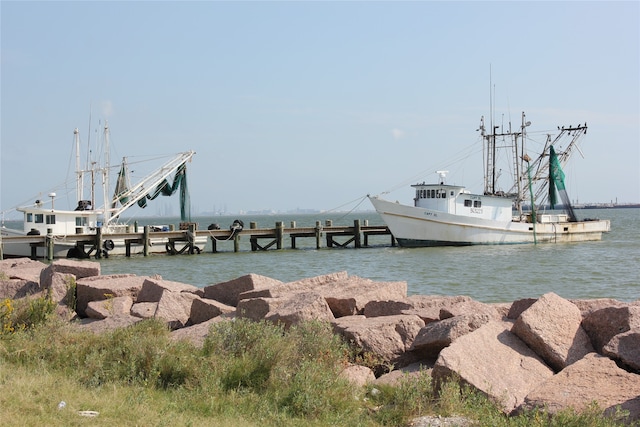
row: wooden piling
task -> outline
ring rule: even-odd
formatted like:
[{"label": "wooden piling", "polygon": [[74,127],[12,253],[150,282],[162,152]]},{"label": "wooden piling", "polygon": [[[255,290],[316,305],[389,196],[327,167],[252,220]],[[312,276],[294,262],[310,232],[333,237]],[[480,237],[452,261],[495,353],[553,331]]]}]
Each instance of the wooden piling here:
[{"label": "wooden piling", "polygon": [[98,259],[102,258],[102,227],[97,227],[96,229],[96,233],[94,243],[95,249],[96,247],[96,252],[95,257]]},{"label": "wooden piling", "polygon": [[316,249],[320,249],[321,247],[322,228],[321,221],[316,221],[315,233],[316,243]]},{"label": "wooden piling", "polygon": [[238,232],[234,237],[234,252],[239,252],[240,250],[240,235]]},{"label": "wooden piling", "polygon": [[145,257],[149,255],[150,251],[149,245],[150,243],[150,235],[149,237],[150,227],[146,224],[143,229],[143,254]]},{"label": "wooden piling", "polygon": [[354,239],[355,248],[361,248],[361,228],[360,221],[361,220],[358,219],[354,220]]},{"label": "wooden piling", "polygon": [[280,221],[281,222],[276,222],[276,227],[275,231],[276,237],[276,247],[278,250],[282,249],[283,244],[284,228],[284,223]]},{"label": "wooden piling", "polygon": [[45,239],[46,245],[45,243],[47,260],[51,262],[54,258],[54,245],[53,230],[50,228],[47,229],[47,234]]}]

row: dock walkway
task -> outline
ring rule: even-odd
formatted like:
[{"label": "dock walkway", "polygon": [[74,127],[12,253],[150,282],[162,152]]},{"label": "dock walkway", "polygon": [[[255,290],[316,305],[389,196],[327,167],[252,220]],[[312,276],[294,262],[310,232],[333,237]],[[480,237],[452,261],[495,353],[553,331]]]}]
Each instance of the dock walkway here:
[{"label": "dock walkway", "polygon": [[143,232],[134,231],[125,233],[104,233],[99,227],[94,234],[83,234],[60,236],[51,235],[19,236],[3,237],[1,243],[21,243],[30,245],[32,258],[36,258],[37,248],[44,247],[47,259],[52,260],[54,256],[54,245],[56,241],[64,241],[79,248],[83,254],[91,254],[97,258],[108,256],[108,247],[114,241],[123,241],[126,247],[125,256],[131,256],[131,246],[143,246],[143,255],[148,256],[151,239],[163,239],[167,240],[166,253],[172,255],[201,253],[200,248],[194,243],[208,237],[211,244],[211,252],[215,253],[219,252],[219,246],[228,242],[233,242],[233,252],[241,251],[241,240],[244,235],[249,237],[251,251],[264,251],[274,248],[279,250],[284,248],[286,240],[290,241],[291,249],[297,249],[299,239],[315,239],[315,248],[320,249],[324,240],[327,248],[343,248],[351,246],[355,248],[369,247],[371,236],[390,236],[390,246],[396,246],[396,241],[386,225],[369,225],[367,221],[354,220],[353,226],[334,226],[331,221],[317,221],[314,227],[297,227],[295,221],[291,222],[289,227],[285,227],[284,222],[276,222],[274,228],[258,228],[257,223],[251,222],[247,228],[237,219],[229,229],[221,229],[211,226],[205,230],[199,230],[196,223],[180,223],[180,230],[154,231],[148,226],[143,227]]}]

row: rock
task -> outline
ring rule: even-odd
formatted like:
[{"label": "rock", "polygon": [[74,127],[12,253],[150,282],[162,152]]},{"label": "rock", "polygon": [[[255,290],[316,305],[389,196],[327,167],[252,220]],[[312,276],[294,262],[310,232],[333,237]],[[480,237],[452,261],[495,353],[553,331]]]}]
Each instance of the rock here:
[{"label": "rock", "polygon": [[267,289],[282,284],[281,281],[264,276],[253,274],[249,274],[230,281],[207,286],[203,289],[205,298],[213,299],[228,305],[236,307],[240,299],[238,296],[244,292],[251,291],[255,289]]},{"label": "rock", "polygon": [[370,368],[363,366],[351,364],[346,367],[340,372],[339,377],[348,380],[352,384],[357,387],[363,387],[370,383],[375,382],[375,376],[373,372]]},{"label": "rock", "polygon": [[4,273],[7,279],[20,279],[32,282],[39,283],[42,270],[46,268],[47,264],[27,258],[18,258],[12,259],[0,260],[0,272]]},{"label": "rock", "polygon": [[322,296],[313,292],[305,292],[295,294],[289,298],[282,298],[285,300],[276,306],[265,315],[265,319],[275,323],[282,323],[287,328],[293,325],[309,320],[317,320],[331,322],[335,320],[330,307]]},{"label": "rock", "polygon": [[115,330],[116,329],[128,327],[133,325],[142,320],[142,319],[129,315],[120,315],[116,316],[111,316],[102,320],[86,318],[78,320],[77,327],[80,329],[93,332],[97,334]]},{"label": "rock", "polygon": [[254,321],[258,321],[263,320],[270,311],[274,311],[282,304],[286,302],[286,298],[272,298],[263,297],[257,298],[243,299],[239,301],[236,311],[238,317],[243,318],[247,318]]},{"label": "rock", "polygon": [[99,301],[93,301],[89,302],[85,312],[89,318],[98,319],[104,319],[108,317],[115,316],[129,315],[133,302],[132,298],[126,294],[125,296],[117,297]]},{"label": "rock", "polygon": [[185,292],[177,292],[165,290],[162,294],[153,317],[166,321],[168,327],[172,330],[178,329],[187,326],[189,323],[193,301],[199,297],[191,293]]},{"label": "rock", "polygon": [[380,357],[383,363],[393,364],[397,369],[417,361],[416,356],[407,352],[420,329],[424,326],[424,322],[418,317],[414,315],[402,315],[367,318],[361,315],[343,317],[336,319],[334,323],[334,329],[355,345],[365,352],[369,352]]},{"label": "rock", "polygon": [[606,414],[613,415],[618,405],[624,410],[629,412],[629,421],[640,420],[640,375],[627,372],[619,368],[611,359],[594,353],[590,353],[582,359],[569,366],[551,378],[546,380],[528,394],[520,409],[544,408],[552,414],[570,407],[578,411],[584,410],[591,402],[596,401]]},{"label": "rock", "polygon": [[406,298],[407,294],[407,282],[379,282],[353,276],[342,282],[329,284],[324,286],[319,287],[314,291],[321,294],[325,298],[335,317],[349,316],[363,313],[365,305],[371,301],[394,300]]},{"label": "rock", "polygon": [[257,287],[250,291],[243,292],[239,297],[241,299],[258,298],[262,297],[267,298],[275,298],[285,296],[289,296],[295,293],[311,291],[318,291],[320,287],[336,283],[341,283],[349,278],[347,272],[342,272],[332,273],[285,283],[282,282],[268,285],[269,286]]},{"label": "rock", "polygon": [[516,320],[520,315],[523,312],[533,305],[538,299],[532,298],[523,299],[517,300],[512,303],[508,313],[507,314],[507,319]]},{"label": "rock", "polygon": [[614,336],[603,348],[603,355],[607,356],[619,362],[630,370],[640,373],[640,328],[636,328]]},{"label": "rock", "polygon": [[608,307],[593,311],[584,318],[582,322],[582,326],[585,330],[591,339],[593,346],[597,352],[602,353],[604,347],[614,336],[628,331],[632,329],[640,328],[640,306],[627,305],[622,307]]},{"label": "rock", "polygon": [[15,278],[0,279],[0,299],[7,299],[5,298],[14,299],[23,298],[38,293],[41,289],[38,282]]},{"label": "rock", "polygon": [[448,346],[458,338],[476,329],[494,319],[490,315],[484,314],[469,314],[467,315],[461,315],[430,323],[424,326],[417,335],[409,351],[414,352],[425,358],[432,358],[436,357],[442,349]]},{"label": "rock", "polygon": [[273,298],[289,297],[293,294],[312,291],[321,295],[325,298],[334,316],[338,317],[361,314],[366,304],[373,300],[401,299],[406,298],[407,288],[406,282],[377,282],[367,279],[363,279],[356,276],[349,277],[346,272],[339,272],[272,286],[254,289],[240,294],[238,299]]},{"label": "rock", "polygon": [[203,290],[194,286],[178,282],[164,280],[160,278],[153,278],[149,277],[144,280],[142,287],[136,299],[136,302],[156,302],[160,301],[163,291],[168,290],[174,292],[188,292],[199,296],[203,296]]},{"label": "rock", "polygon": [[172,331],[170,335],[171,339],[176,340],[174,341],[184,340],[189,342],[197,347],[202,347],[209,332],[212,324],[219,322],[232,320],[232,317],[228,315],[223,315],[211,319],[204,322],[193,325]]},{"label": "rock", "polygon": [[101,266],[99,262],[87,261],[81,261],[69,259],[60,259],[54,261],[44,269],[41,272],[39,280],[42,287],[46,289],[50,287],[50,281],[53,273],[60,273],[74,276],[76,280],[88,277],[96,276],[100,276]]},{"label": "rock", "polygon": [[108,275],[89,277],[76,280],[76,292],[77,296],[76,305],[76,311],[80,317],[87,317],[85,311],[90,301],[98,301],[126,295],[131,296],[135,302],[146,278],[142,276],[137,276],[133,274],[120,274],[118,275]]},{"label": "rock", "polygon": [[130,312],[131,315],[144,319],[152,318],[157,310],[158,304],[157,302],[144,302],[140,303],[136,303],[132,305]]},{"label": "rock", "polygon": [[455,375],[461,380],[487,395],[503,409],[507,414],[524,402],[524,398],[535,388],[553,375],[553,371],[522,341],[515,335],[510,332],[511,322],[491,321],[472,332],[460,337],[441,351],[433,370],[433,377],[438,387],[444,379]]},{"label": "rock", "polygon": [[501,318],[508,318],[508,315],[512,305],[511,303],[490,303],[489,306],[494,308],[500,317]]},{"label": "rock", "polygon": [[368,317],[384,316],[402,314],[408,315],[411,314],[419,316],[426,324],[432,322],[441,320],[440,315],[441,309],[464,302],[473,301],[469,296],[431,296],[413,295],[397,301],[392,300],[386,301],[378,301],[374,300],[365,305],[364,314]]},{"label": "rock", "polygon": [[413,304],[411,304],[407,299],[399,301],[389,300],[380,301],[376,300],[370,301],[364,306],[362,314],[366,317],[375,317],[405,314],[405,310],[410,310],[414,308]]},{"label": "rock", "polygon": [[544,295],[528,308],[522,312],[513,325],[511,332],[515,334],[540,356],[550,366],[557,372],[580,359],[593,350],[589,337],[581,327],[582,317],[579,309],[571,302],[551,292]]},{"label": "rock", "polygon": [[614,299],[606,298],[599,298],[595,299],[590,299],[584,300],[580,299],[574,300],[569,300],[573,303],[579,308],[583,317],[586,317],[593,312],[604,308],[615,307],[619,308],[628,306],[629,304]]},{"label": "rock", "polygon": [[194,298],[191,307],[190,316],[189,316],[191,324],[197,324],[205,322],[213,318],[224,314],[235,313],[236,308],[231,306],[226,305],[215,300],[210,299]]},{"label": "rock", "polygon": [[460,416],[443,417],[439,416],[425,416],[416,418],[411,420],[409,425],[413,427],[468,427],[477,425],[476,421],[471,419]]},{"label": "rock", "polygon": [[452,303],[444,306],[440,309],[440,320],[462,315],[472,314],[476,315],[485,316],[493,320],[501,320],[502,317],[494,306],[470,299]]},{"label": "rock", "polygon": [[433,363],[425,363],[424,361],[420,361],[386,373],[377,378],[374,383],[376,385],[382,385],[397,386],[401,384],[401,382],[417,377],[426,373],[430,378],[433,365]]}]

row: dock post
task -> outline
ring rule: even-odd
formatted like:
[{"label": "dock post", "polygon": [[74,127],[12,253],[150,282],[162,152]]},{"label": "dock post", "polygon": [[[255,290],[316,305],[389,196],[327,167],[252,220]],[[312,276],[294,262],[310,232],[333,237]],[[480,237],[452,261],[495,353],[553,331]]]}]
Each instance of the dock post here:
[{"label": "dock post", "polygon": [[257,229],[257,222],[253,221],[251,222],[250,223],[250,229]]},{"label": "dock post", "polygon": [[361,248],[361,226],[360,221],[361,220],[358,219],[354,220],[354,240],[355,248]]},{"label": "dock post", "polygon": [[188,241],[189,249],[189,254],[194,254],[195,252],[195,240],[196,224],[194,223],[189,223],[187,233],[186,233]]},{"label": "dock post", "polygon": [[97,227],[96,230],[95,241],[95,245],[96,251],[95,258],[99,259],[102,258],[102,227]]},{"label": "dock post", "polygon": [[125,255],[127,258],[131,257],[131,242],[129,239],[125,239]]},{"label": "dock post", "polygon": [[234,252],[239,252],[240,250],[240,234],[236,233],[234,237]]},{"label": "dock post", "polygon": [[281,221],[277,222],[276,223],[276,228],[275,232],[276,236],[276,246],[278,250],[282,249],[284,230],[284,223]]},{"label": "dock post", "polygon": [[210,238],[212,246],[212,253],[217,253],[217,242],[215,237],[213,236],[210,237]]},{"label": "dock post", "polygon": [[149,247],[150,239],[149,235],[150,229],[148,225],[145,225],[143,229],[143,254],[145,257],[149,255]]},{"label": "dock post", "polygon": [[47,229],[47,234],[45,238],[46,244],[47,259],[48,261],[52,261],[54,257],[54,241],[52,233],[54,231],[50,228]]},{"label": "dock post", "polygon": [[316,221],[315,233],[316,243],[316,249],[320,249],[321,247],[321,242],[322,228],[321,221]]}]

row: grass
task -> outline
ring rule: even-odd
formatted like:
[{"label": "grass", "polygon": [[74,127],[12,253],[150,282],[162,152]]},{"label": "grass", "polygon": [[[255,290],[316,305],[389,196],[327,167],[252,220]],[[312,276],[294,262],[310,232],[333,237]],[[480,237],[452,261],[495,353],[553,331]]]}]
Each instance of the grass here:
[{"label": "grass", "polygon": [[[213,325],[203,347],[197,348],[188,343],[173,341],[166,326],[156,320],[146,320],[132,327],[98,335],[83,331],[50,315],[52,309],[42,302],[24,305],[4,302],[0,317],[7,326],[0,335],[0,426],[33,425],[64,426],[86,425],[153,426],[351,426],[401,426],[420,415],[464,416],[481,426],[611,427],[621,425],[613,419],[603,417],[597,405],[582,413],[567,411],[551,417],[540,411],[529,412],[516,417],[507,417],[484,396],[453,381],[445,384],[438,396],[434,393],[430,375],[424,371],[415,376],[403,378],[398,385],[355,388],[338,375],[353,360],[376,360],[357,353],[339,338],[327,323],[309,322],[287,330],[276,325],[239,319]],[[96,411],[100,414],[91,420],[79,415],[78,411]]]}]

